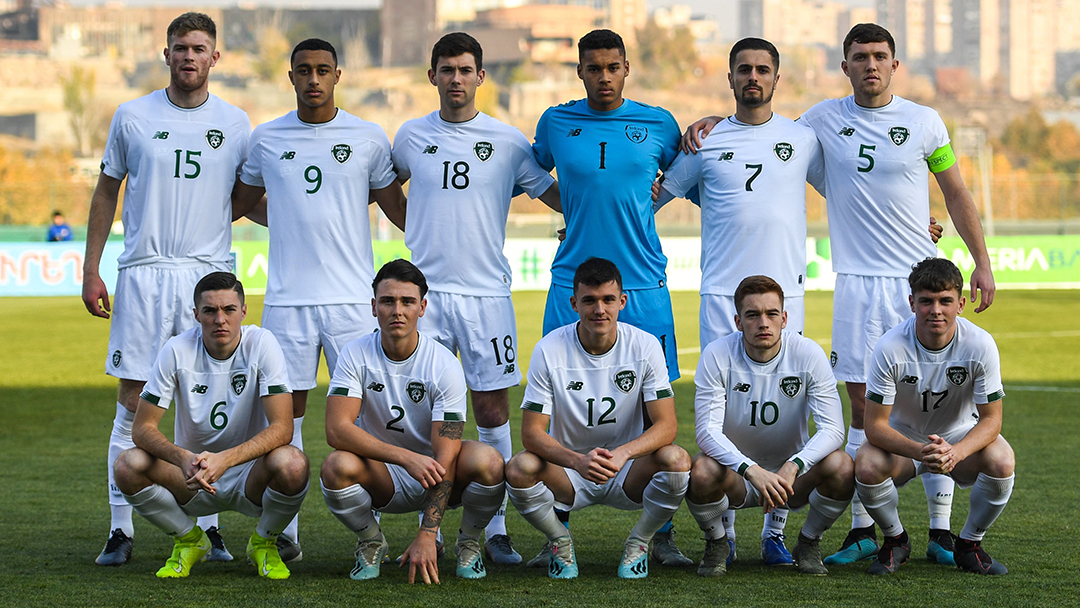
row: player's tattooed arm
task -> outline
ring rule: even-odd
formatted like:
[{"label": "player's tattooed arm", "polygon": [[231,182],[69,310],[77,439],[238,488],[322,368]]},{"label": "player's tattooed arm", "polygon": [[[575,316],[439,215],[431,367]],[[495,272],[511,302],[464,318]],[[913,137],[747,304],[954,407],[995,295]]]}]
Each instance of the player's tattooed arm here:
[{"label": "player's tattooed arm", "polygon": [[433,423],[432,432],[432,449],[434,458],[446,471],[435,484],[428,487],[427,494],[422,510],[424,514],[420,530],[435,530],[440,525],[449,497],[455,476],[457,459],[460,452],[464,426],[464,421],[443,421]]},{"label": "player's tattooed arm", "polygon": [[438,431],[438,436],[452,440],[461,440],[463,435],[464,421],[458,421],[456,422],[443,422]]},{"label": "player's tattooed arm", "polygon": [[448,501],[452,487],[452,480],[447,479],[440,482],[428,490],[426,498],[422,508],[423,516],[420,530],[433,532],[437,531],[441,524]]}]

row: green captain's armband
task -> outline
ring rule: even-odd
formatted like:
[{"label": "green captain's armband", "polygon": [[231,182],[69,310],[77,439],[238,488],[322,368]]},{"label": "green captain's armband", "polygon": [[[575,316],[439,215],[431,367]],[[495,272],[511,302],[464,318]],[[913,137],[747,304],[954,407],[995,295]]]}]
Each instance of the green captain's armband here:
[{"label": "green captain's armband", "polygon": [[927,160],[929,170],[934,173],[940,173],[952,167],[956,162],[956,158],[951,148],[951,144],[947,144],[936,150]]}]

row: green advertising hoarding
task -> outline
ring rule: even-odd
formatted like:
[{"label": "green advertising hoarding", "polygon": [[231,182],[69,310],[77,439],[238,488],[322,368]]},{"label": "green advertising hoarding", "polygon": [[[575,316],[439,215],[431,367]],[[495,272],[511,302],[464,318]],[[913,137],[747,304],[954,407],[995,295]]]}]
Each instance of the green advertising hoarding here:
[{"label": "green advertising hoarding", "polygon": [[[265,293],[267,278],[269,241],[234,241],[232,245],[232,253],[235,259],[235,266],[238,277],[244,284],[245,291],[255,294]],[[392,259],[399,258],[410,259],[410,253],[403,241],[373,241],[374,268],[378,268]]]}]

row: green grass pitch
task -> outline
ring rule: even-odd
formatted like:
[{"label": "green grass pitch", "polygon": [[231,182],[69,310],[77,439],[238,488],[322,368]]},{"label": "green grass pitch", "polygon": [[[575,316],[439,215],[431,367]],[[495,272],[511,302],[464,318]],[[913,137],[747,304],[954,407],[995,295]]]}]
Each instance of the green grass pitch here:
[{"label": "green grass pitch", "polygon": [[[354,540],[327,510],[314,477],[328,450],[322,428],[326,377],[312,394],[304,431],[314,481],[300,516],[304,560],[292,567],[293,577],[284,583],[260,580],[242,556],[255,522],[232,512],[220,516],[227,544],[238,559],[230,564],[199,564],[187,580],[159,581],[152,575],[170,553],[171,541],[136,515],[134,560],[119,569],[97,567],[92,561],[105,541],[109,521],[105,488],[105,455],[115,404],[115,382],[103,374],[108,323],[88,316],[77,298],[0,298],[0,606],[282,606],[351,605],[378,606],[635,606],[780,605],[784,606],[949,605],[1080,605],[1077,515],[1080,496],[1076,463],[1080,445],[1080,308],[1076,291],[1007,291],[984,314],[966,316],[994,333],[1001,351],[1006,389],[1004,433],[1017,453],[1017,481],[1012,500],[988,536],[985,546],[1012,571],[1006,577],[977,577],[928,563],[923,556],[928,519],[921,484],[914,482],[901,491],[901,515],[913,538],[913,558],[897,575],[875,579],[864,573],[867,564],[832,568],[829,577],[805,578],[790,569],[768,569],[758,561],[761,511],[741,511],[737,521],[739,560],[722,580],[702,580],[690,570],[669,570],[654,566],[648,579],[624,582],[614,577],[623,542],[637,515],[598,506],[572,515],[582,575],[575,581],[548,581],[543,570],[489,565],[489,576],[480,582],[455,579],[452,557],[440,562],[441,587],[407,587],[404,572],[389,566],[378,580],[361,583],[348,580]],[[697,295],[673,293],[683,379],[674,385],[681,426],[677,442],[694,453],[692,372],[697,360]],[[515,294],[519,323],[519,362],[525,370],[533,344],[539,337],[544,294]],[[828,347],[832,294],[807,294],[807,334]],[[383,521],[393,552],[403,551],[415,533],[416,516],[388,514]],[[518,550],[528,559],[538,550],[543,538],[512,511],[507,521]],[[679,544],[690,557],[700,559],[704,541],[684,508],[676,516]],[[836,550],[851,520],[846,513],[822,541],[825,552]],[[968,491],[958,491],[952,518],[953,531],[959,531],[968,510]],[[787,529],[791,546],[806,514],[792,513]],[[522,387],[511,392],[512,420],[516,430]],[[261,315],[261,298],[251,298],[248,320],[255,323]],[[450,512],[445,528],[452,539],[460,513]]]}]

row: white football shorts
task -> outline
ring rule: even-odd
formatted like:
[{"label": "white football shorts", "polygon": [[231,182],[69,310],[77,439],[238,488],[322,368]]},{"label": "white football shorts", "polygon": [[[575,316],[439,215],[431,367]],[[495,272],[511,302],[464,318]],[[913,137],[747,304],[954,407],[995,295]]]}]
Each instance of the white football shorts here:
[{"label": "white football shorts", "polygon": [[216,494],[211,494],[202,489],[189,501],[181,507],[185,513],[191,516],[199,517],[225,511],[235,511],[251,517],[257,518],[261,516],[262,509],[247,498],[245,489],[247,480],[254,465],[258,459],[254,459],[228,469],[216,483],[212,484],[216,490]]},{"label": "white football shorts", "polygon": [[316,387],[320,348],[325,356],[328,369],[332,377],[339,354],[346,344],[377,329],[377,323],[370,304],[337,304],[331,305],[297,306],[264,306],[262,326],[273,333],[281,346],[285,358],[291,389],[296,390],[310,390]]},{"label": "white football shorts", "polygon": [[520,385],[522,377],[520,370],[515,316],[512,298],[508,296],[469,296],[455,293],[428,291],[425,313],[418,325],[420,331],[433,338],[460,356],[469,388],[480,391],[492,391]]},{"label": "white football shorts", "polygon": [[839,274],[835,284],[832,335],[832,345],[830,359],[836,379],[843,382],[866,383],[867,369],[875,346],[882,335],[912,315],[909,299],[910,290],[906,278],[886,277],[871,277],[855,275]]},{"label": "white football shorts", "polygon": [[643,504],[634,502],[626,495],[623,487],[627,476],[635,460],[628,460],[616,476],[603,484],[598,484],[584,478],[575,469],[564,467],[563,469],[568,477],[575,491],[574,501],[572,505],[566,505],[556,501],[555,506],[558,510],[569,511],[578,510],[588,506],[602,504],[622,510],[640,510]]},{"label": "white football shorts", "polygon": [[202,277],[214,271],[231,271],[231,268],[194,261],[175,266],[139,265],[120,270],[113,299],[113,308],[105,373],[118,378],[146,382],[149,378],[157,355],[168,339],[195,326],[193,294],[195,286]]}]

